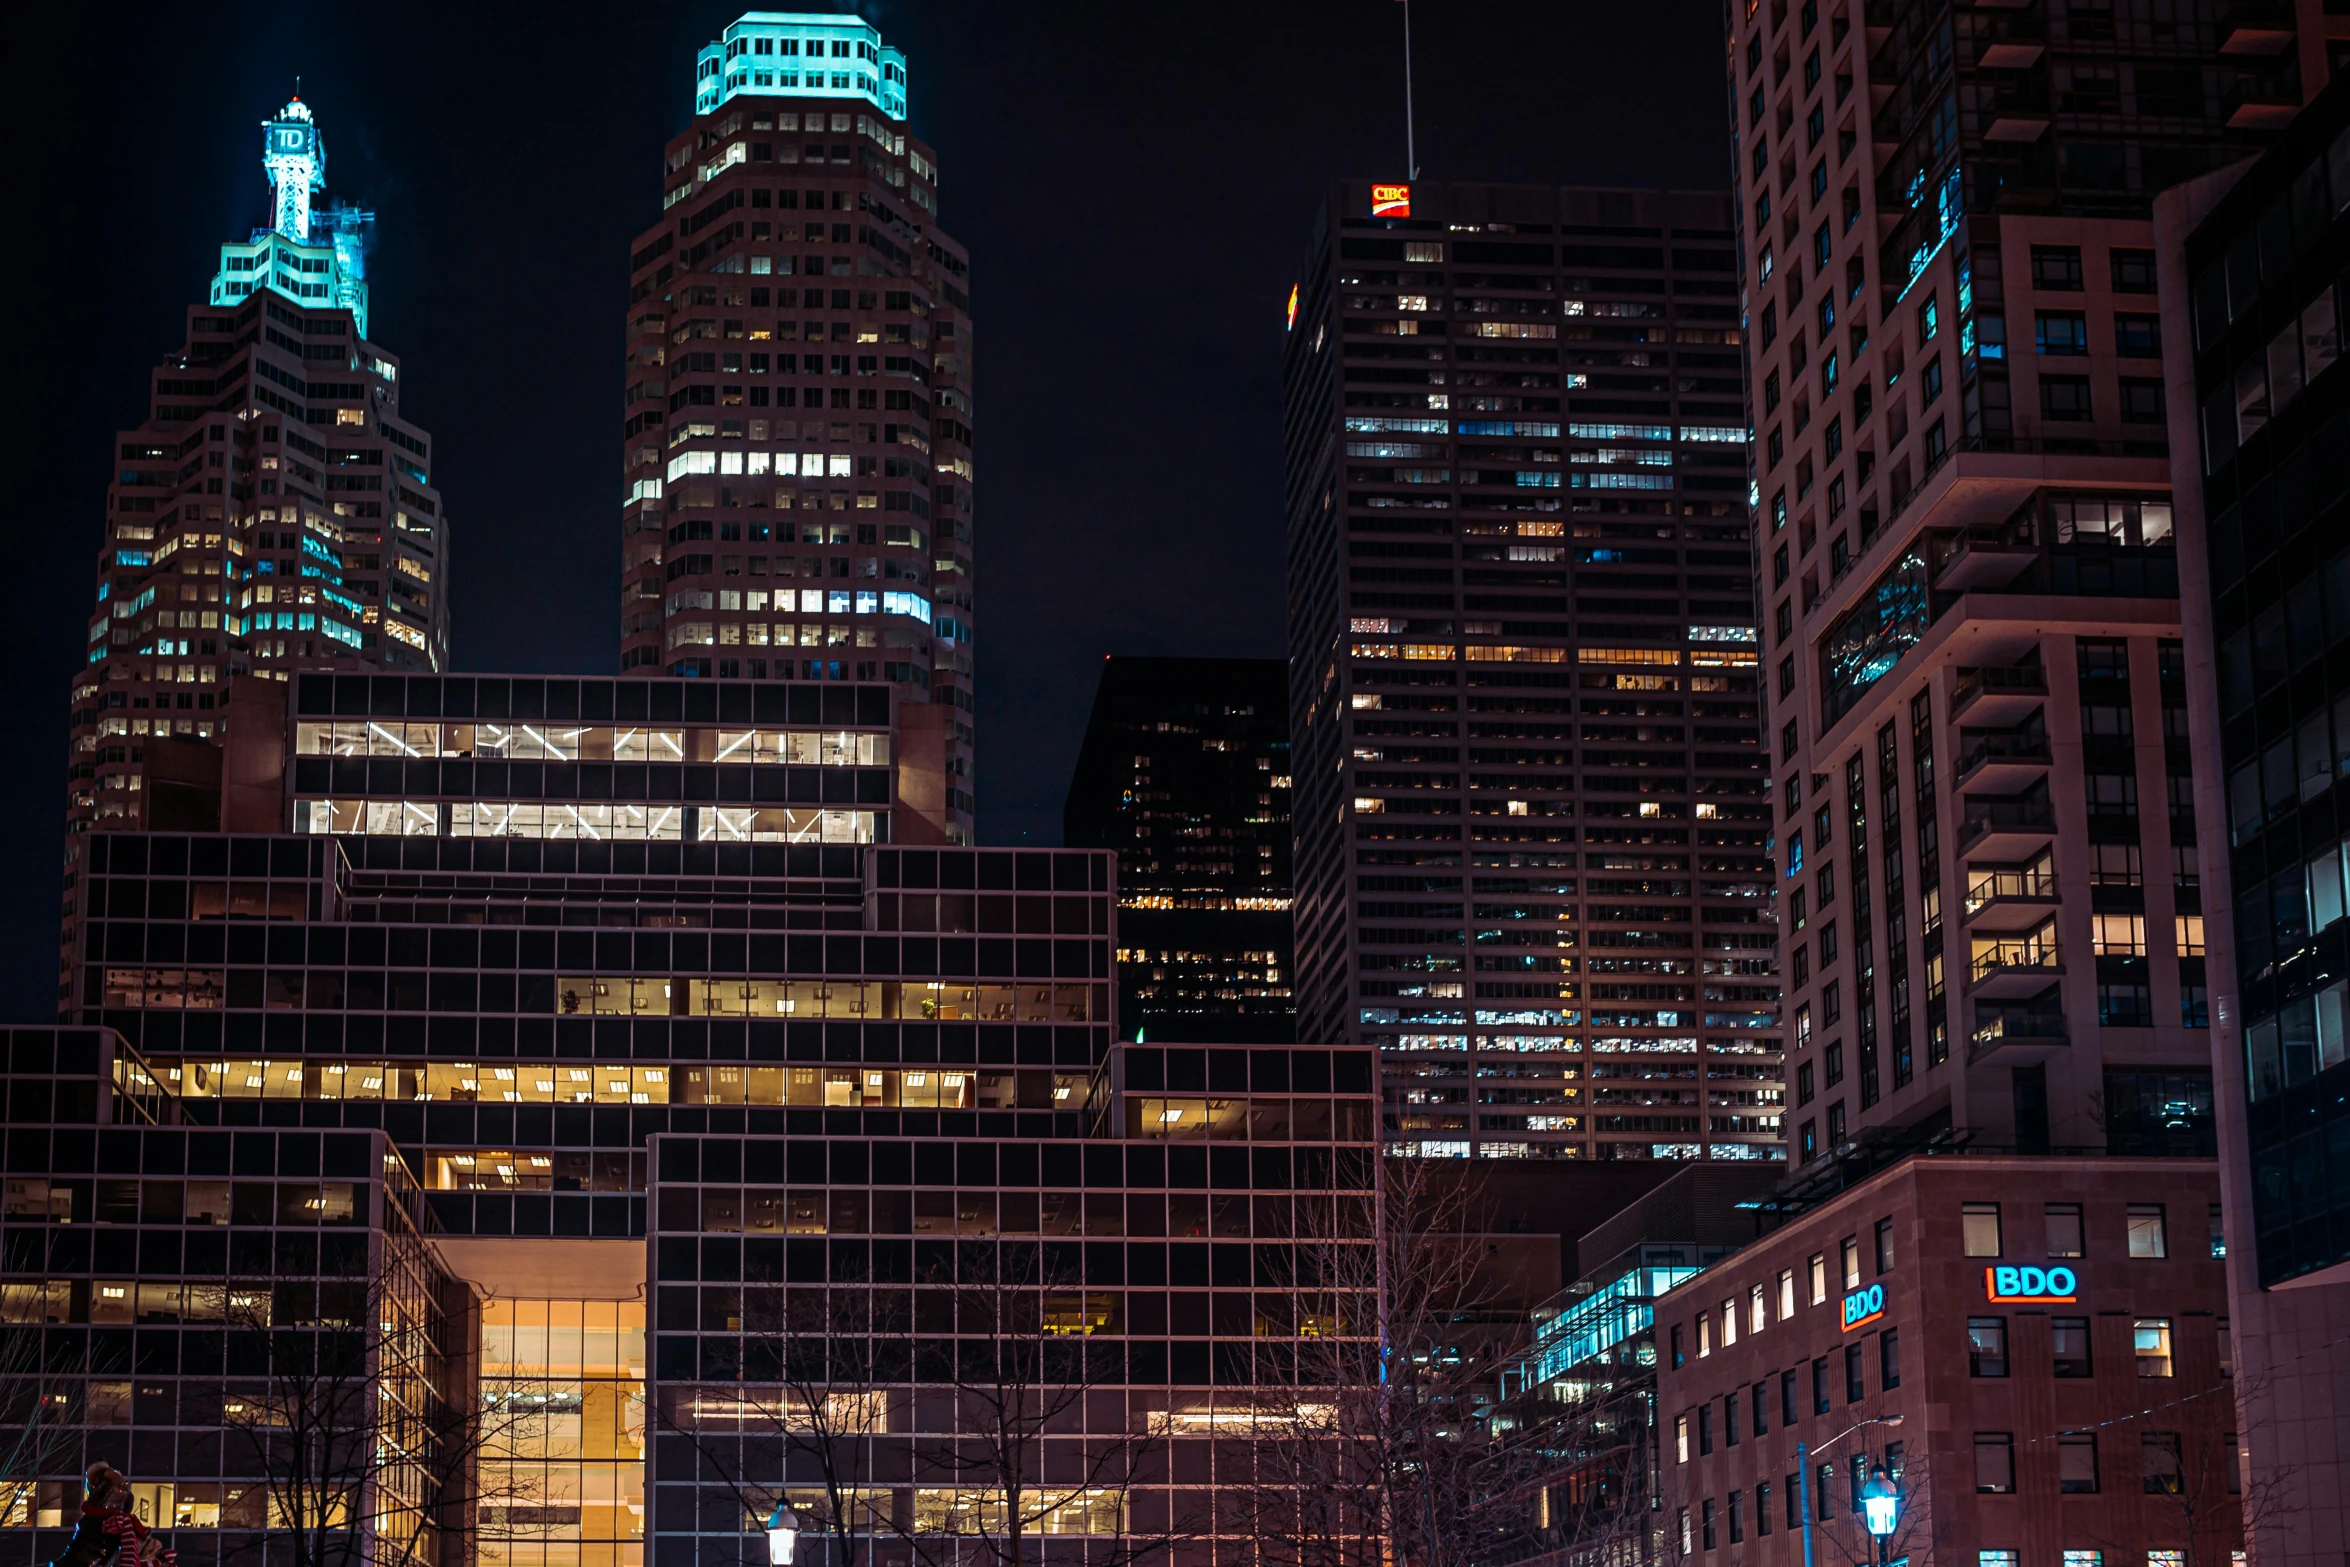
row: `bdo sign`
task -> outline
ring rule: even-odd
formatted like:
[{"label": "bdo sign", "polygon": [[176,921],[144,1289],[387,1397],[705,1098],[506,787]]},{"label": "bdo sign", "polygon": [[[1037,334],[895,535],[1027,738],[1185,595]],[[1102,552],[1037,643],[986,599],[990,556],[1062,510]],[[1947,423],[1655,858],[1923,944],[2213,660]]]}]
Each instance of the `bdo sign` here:
[{"label": "bdo sign", "polygon": [[2077,1297],[2077,1278],[2073,1270],[2062,1266],[2053,1266],[2045,1269],[2031,1266],[1987,1266],[1985,1270],[1986,1295],[1988,1300],[1998,1302],[2073,1303]]},{"label": "bdo sign", "polygon": [[1876,1320],[1884,1314],[1886,1296],[1883,1284],[1875,1284],[1846,1294],[1842,1303],[1842,1331],[1850,1331]]}]

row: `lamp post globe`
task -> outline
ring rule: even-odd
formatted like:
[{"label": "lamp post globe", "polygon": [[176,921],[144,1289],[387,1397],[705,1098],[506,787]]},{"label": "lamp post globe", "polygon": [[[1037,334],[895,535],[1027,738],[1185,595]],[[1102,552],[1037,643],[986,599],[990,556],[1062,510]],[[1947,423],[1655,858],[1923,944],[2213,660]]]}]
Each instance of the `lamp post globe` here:
[{"label": "lamp post globe", "polygon": [[787,1503],[779,1500],[766,1525],[768,1548],[768,1561],[771,1567],[792,1567],[800,1521]]},{"label": "lamp post globe", "polygon": [[1897,1525],[1901,1499],[1898,1490],[1881,1468],[1863,1489],[1862,1502],[1866,1525],[1871,1534],[1881,1540],[1893,1533]]}]

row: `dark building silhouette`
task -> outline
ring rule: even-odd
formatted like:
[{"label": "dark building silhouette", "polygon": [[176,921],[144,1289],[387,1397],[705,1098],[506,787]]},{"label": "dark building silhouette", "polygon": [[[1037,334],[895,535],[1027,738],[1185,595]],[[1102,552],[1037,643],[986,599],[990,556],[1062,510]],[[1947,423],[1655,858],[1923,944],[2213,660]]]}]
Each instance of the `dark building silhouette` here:
[{"label": "dark building silhouette", "polygon": [[2350,1379],[2350,1041],[2341,842],[2350,818],[2350,517],[2350,375],[2340,365],[2350,231],[2350,89],[2338,82],[2321,93],[2262,159],[2163,194],[2156,206],[2165,337],[2174,355],[2167,406],[2177,503],[2187,745],[2194,755],[2202,913],[2208,936],[2212,1091],[2178,1110],[2216,1116],[2241,1426],[2249,1433],[2248,1543],[2256,1560],[2307,1566],[2338,1550],[2350,1480],[2350,1418],[2340,1398],[2305,1400],[2299,1390]]},{"label": "dark building silhouette", "polygon": [[1107,658],[1064,810],[1064,844],[1117,851],[1120,946],[1117,953],[1121,1037],[1157,1040],[1285,1040],[1293,1037],[1290,778],[1287,675],[1279,660],[1114,657]]}]

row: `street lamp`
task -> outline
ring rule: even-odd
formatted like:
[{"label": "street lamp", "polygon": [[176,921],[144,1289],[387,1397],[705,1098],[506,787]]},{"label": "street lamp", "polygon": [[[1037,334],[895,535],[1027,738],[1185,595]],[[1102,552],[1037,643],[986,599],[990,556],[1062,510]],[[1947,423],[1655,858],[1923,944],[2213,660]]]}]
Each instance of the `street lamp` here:
[{"label": "street lamp", "polygon": [[1884,1466],[1880,1466],[1876,1475],[1863,1489],[1862,1497],[1866,1526],[1880,1545],[1895,1531],[1900,1507],[1900,1496]]},{"label": "street lamp", "polygon": [[[1898,1426],[1904,1421],[1901,1414],[1865,1418],[1831,1437],[1815,1449],[1802,1442],[1797,1443],[1798,1472],[1803,1523],[1803,1567],[1814,1567],[1814,1507],[1811,1494],[1811,1459],[1853,1432],[1872,1425]],[[1872,1511],[1870,1528],[1875,1530]]]},{"label": "street lamp", "polygon": [[769,1567],[792,1567],[800,1521],[787,1502],[779,1499],[766,1525]]}]

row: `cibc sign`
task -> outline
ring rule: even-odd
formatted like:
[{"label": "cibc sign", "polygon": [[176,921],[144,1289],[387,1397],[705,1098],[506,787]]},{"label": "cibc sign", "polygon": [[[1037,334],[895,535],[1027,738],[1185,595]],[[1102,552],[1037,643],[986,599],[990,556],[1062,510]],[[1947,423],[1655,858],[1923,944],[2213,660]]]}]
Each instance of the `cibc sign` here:
[{"label": "cibc sign", "polygon": [[2073,1270],[2062,1266],[2043,1268],[2028,1266],[1986,1266],[1985,1271],[1986,1297],[1993,1303],[2073,1304],[2077,1298],[2077,1278]]},{"label": "cibc sign", "polygon": [[1849,1332],[1877,1320],[1884,1314],[1886,1299],[1885,1288],[1880,1282],[1849,1293],[1842,1298],[1842,1331]]}]

